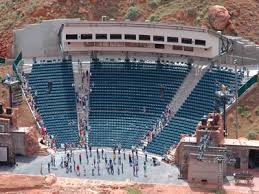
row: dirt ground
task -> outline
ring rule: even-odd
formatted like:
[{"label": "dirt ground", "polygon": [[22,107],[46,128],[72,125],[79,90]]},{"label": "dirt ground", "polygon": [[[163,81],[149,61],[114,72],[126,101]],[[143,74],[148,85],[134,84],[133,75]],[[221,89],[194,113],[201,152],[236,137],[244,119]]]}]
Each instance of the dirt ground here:
[{"label": "dirt ground", "polygon": [[[243,113],[238,113],[238,120],[240,132],[240,137],[245,137],[247,138],[249,131],[254,131],[258,134],[259,132],[259,115],[255,112],[259,111],[259,84],[257,84],[255,88],[244,96],[238,103],[238,106],[242,107],[246,110],[243,111],[244,114],[244,111],[247,111],[247,115],[241,114]],[[236,136],[236,131],[235,122],[236,124],[235,117],[235,108],[229,111],[227,117],[227,125],[229,134],[229,138],[235,138]],[[259,139],[259,134],[258,136],[257,134],[257,139]]]},{"label": "dirt ground", "polygon": [[[71,178],[58,178],[53,175],[45,176],[30,176],[9,174],[5,174],[1,173],[0,176],[0,193],[17,194],[15,193],[24,194],[71,194],[75,193],[80,194],[96,193],[107,194],[125,194],[129,193],[144,194],[158,194],[156,193],[165,194],[204,194],[215,193],[210,189],[206,189],[201,187],[189,186],[162,185],[148,184],[143,184],[128,182],[114,182],[108,181],[86,180]],[[231,194],[240,194],[242,193],[230,191],[226,191],[226,193]],[[129,192],[129,188],[130,189],[136,192]]]}]

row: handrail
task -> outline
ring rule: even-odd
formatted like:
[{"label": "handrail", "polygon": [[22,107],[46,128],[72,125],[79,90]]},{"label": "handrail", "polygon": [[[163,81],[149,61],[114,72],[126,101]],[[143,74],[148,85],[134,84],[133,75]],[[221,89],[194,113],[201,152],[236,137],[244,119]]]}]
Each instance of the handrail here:
[{"label": "handrail", "polygon": [[249,79],[244,85],[239,88],[238,93],[238,97],[239,97],[249,89],[254,83],[258,82],[258,75],[255,75]]}]

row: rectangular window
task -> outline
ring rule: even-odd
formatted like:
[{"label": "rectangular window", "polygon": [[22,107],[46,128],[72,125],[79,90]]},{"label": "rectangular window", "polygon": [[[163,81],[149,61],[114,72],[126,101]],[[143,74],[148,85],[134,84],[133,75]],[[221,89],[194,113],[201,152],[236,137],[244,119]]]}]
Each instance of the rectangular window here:
[{"label": "rectangular window", "polygon": [[120,34],[110,34],[110,39],[122,39],[122,35]]},{"label": "rectangular window", "polygon": [[184,51],[194,52],[192,51],[194,50],[193,47],[184,47]]},{"label": "rectangular window", "polygon": [[206,41],[205,40],[201,40],[197,39],[195,41],[195,45],[200,45],[205,46],[206,45]]},{"label": "rectangular window", "polygon": [[162,41],[163,43],[164,39],[164,36],[153,36],[153,41]]},{"label": "rectangular window", "polygon": [[155,48],[160,49],[164,49],[164,44],[155,44]]},{"label": "rectangular window", "polygon": [[107,34],[96,34],[96,39],[107,39]]},{"label": "rectangular window", "polygon": [[178,37],[167,37],[167,42],[178,42]]},{"label": "rectangular window", "polygon": [[139,40],[143,40],[147,41],[148,40],[149,41],[150,40],[150,36],[148,35],[139,35]]},{"label": "rectangular window", "polygon": [[183,50],[183,47],[182,46],[174,45],[173,46],[173,50]]},{"label": "rectangular window", "polygon": [[192,44],[192,39],[188,38],[182,38],[182,43],[185,44]]},{"label": "rectangular window", "polygon": [[73,40],[71,39],[75,40],[78,39],[78,35],[76,34],[66,34],[66,40]]},{"label": "rectangular window", "polygon": [[125,39],[128,40],[136,40],[136,35],[132,34],[125,34]]},{"label": "rectangular window", "polygon": [[92,39],[92,34],[81,34],[81,39]]}]

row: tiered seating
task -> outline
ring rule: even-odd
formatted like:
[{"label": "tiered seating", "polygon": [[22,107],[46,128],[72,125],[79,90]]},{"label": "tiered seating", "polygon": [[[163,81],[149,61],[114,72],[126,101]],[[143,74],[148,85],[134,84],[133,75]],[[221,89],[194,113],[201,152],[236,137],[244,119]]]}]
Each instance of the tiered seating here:
[{"label": "tiered seating", "polygon": [[[217,69],[213,69],[210,71],[206,72],[202,79],[199,82],[191,94],[184,103],[173,119],[170,121],[168,126],[164,128],[152,142],[148,145],[147,150],[154,153],[163,155],[173,144],[178,143],[180,138],[180,134],[193,134],[195,130],[197,123],[199,122],[203,115],[206,115],[210,112],[214,111],[215,103],[215,93],[219,88],[219,84],[224,84],[230,87],[230,88],[234,88],[235,78],[235,74],[229,71]],[[239,84],[241,81],[241,76],[238,79]]]},{"label": "tiered seating", "polygon": [[[91,64],[91,84],[93,87],[90,96],[90,108],[89,123],[91,130],[89,137],[89,142],[95,146],[113,146],[119,143],[125,148],[129,148],[133,145],[136,145],[139,141],[153,125],[157,122],[166,106],[172,98],[188,72],[188,67],[185,65],[164,65],[160,64],[128,63],[119,63],[109,62],[107,63]],[[164,88],[164,97],[161,98],[161,88]]]},{"label": "tiered seating", "polygon": [[[47,129],[47,132],[55,136],[58,146],[61,143],[78,143],[77,115],[76,110],[76,102],[74,89],[71,84],[74,82],[72,66],[71,60],[59,63],[33,64],[32,71],[29,77],[29,83],[32,89],[33,96],[36,102],[39,112],[42,117]],[[51,93],[48,95],[48,81],[52,81],[53,84]],[[35,92],[37,93],[37,97],[35,97]]]}]

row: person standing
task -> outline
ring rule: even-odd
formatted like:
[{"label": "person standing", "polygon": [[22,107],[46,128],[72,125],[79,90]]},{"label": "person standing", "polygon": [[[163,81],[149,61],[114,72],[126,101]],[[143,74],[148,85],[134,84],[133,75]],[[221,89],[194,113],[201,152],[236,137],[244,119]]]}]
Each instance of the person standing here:
[{"label": "person standing", "polygon": [[83,171],[85,177],[86,175],[86,170],[85,166],[83,166]]},{"label": "person standing", "polygon": [[121,164],[121,170],[122,174],[124,174],[124,170],[123,161]]},{"label": "person standing", "polygon": [[105,161],[105,163],[106,165],[108,161],[107,160],[107,156],[105,152],[105,159],[104,157]]},{"label": "person standing", "polygon": [[93,146],[89,145],[90,157],[92,157],[92,147]]},{"label": "person standing", "polygon": [[48,173],[50,173],[50,163],[48,163]]},{"label": "person standing", "polygon": [[94,168],[96,168],[96,161],[95,156],[93,161],[94,163]]},{"label": "person standing", "polygon": [[98,176],[100,176],[100,166],[98,162],[97,167]]},{"label": "person standing", "polygon": [[124,160],[126,160],[126,156],[125,149],[123,149],[123,156]]},{"label": "person standing", "polygon": [[145,157],[145,162],[147,162],[147,153],[148,152],[144,151]]},{"label": "person standing", "polygon": [[80,167],[78,163],[76,167],[76,172],[77,176],[80,176]]},{"label": "person standing", "polygon": [[79,153],[79,160],[81,166],[82,158],[81,153]]},{"label": "person standing", "polygon": [[118,165],[121,165],[121,156],[119,154],[118,159]]},{"label": "person standing", "polygon": [[103,158],[104,152],[103,148],[101,152],[102,154],[102,159],[105,159]]},{"label": "person standing", "polygon": [[43,167],[41,162],[40,167],[40,174],[43,175]]},{"label": "person standing", "polygon": [[146,161],[144,161],[144,167],[143,165],[144,171],[144,177],[147,177],[147,173],[146,175],[147,170]]},{"label": "person standing", "polygon": [[129,154],[129,163],[131,167],[132,165],[132,161],[131,154]]},{"label": "person standing", "polygon": [[120,175],[120,169],[118,165],[117,168],[117,174]]}]

